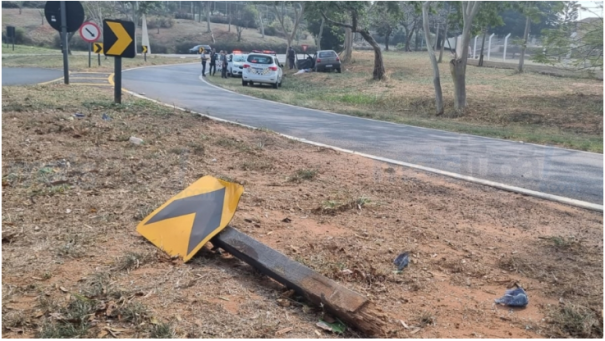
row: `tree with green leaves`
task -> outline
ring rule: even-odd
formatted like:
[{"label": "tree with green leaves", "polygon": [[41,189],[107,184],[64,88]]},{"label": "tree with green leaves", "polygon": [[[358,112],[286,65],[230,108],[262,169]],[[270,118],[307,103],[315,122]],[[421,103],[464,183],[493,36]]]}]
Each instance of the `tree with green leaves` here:
[{"label": "tree with green leaves", "polygon": [[[431,1],[425,1],[422,6],[423,28],[424,33],[428,52],[433,71],[433,80],[435,91],[436,107],[436,111],[437,115],[443,114],[444,110],[442,91],[440,81],[440,77],[439,68],[436,57],[434,49],[430,41],[429,16]],[[435,40],[438,38],[436,36]]]},{"label": "tree with green leaves", "polygon": [[[278,2],[275,2],[273,7],[275,15],[286,38],[287,42],[286,52],[292,44],[292,42],[296,36],[297,31],[301,21],[304,15],[306,5],[309,3],[305,2],[291,2],[282,1]],[[293,26],[291,29],[287,27],[286,22],[286,18],[288,18],[287,4],[290,5],[294,13],[292,21],[293,21]],[[289,63],[288,58],[285,63]]]},{"label": "tree with green leaves", "polygon": [[382,6],[386,6],[392,11],[398,11],[399,9],[396,2],[376,2],[338,1],[332,1],[328,2],[314,2],[313,5],[318,7],[322,15],[325,19],[330,24],[348,29],[353,33],[359,33],[365,41],[371,45],[374,51],[374,59],[373,80],[381,80],[385,78],[385,70],[381,48],[369,32],[371,18],[374,10],[382,10]]},{"label": "tree with green leaves", "polygon": [[481,2],[477,1],[465,1],[461,3],[460,12],[461,10],[463,24],[461,42],[462,46],[459,52],[457,48],[454,58],[450,60],[450,70],[454,84],[454,101],[456,112],[462,112],[466,106],[466,88],[465,86],[466,68],[468,56],[468,49],[473,21],[479,10]]},{"label": "tree with green leaves", "polygon": [[501,15],[503,11],[511,7],[510,2],[498,1],[499,2],[491,1],[485,1],[482,5],[475,19],[472,31],[472,35],[474,36],[480,33],[482,34],[482,39],[479,57],[479,61],[478,66],[483,66],[484,51],[486,36],[490,28],[505,25]]},{"label": "tree with green leaves", "polygon": [[563,3],[551,1],[547,2],[529,1],[522,2],[516,3],[515,4],[516,9],[526,17],[524,33],[522,38],[523,42],[521,46],[521,52],[517,71],[522,74],[523,70],[524,62],[526,52],[531,22],[537,23],[544,19],[548,19],[547,16],[550,13],[559,13],[563,8]]},{"label": "tree with green leaves", "polygon": [[421,27],[422,19],[421,2],[417,1],[400,1],[399,4],[400,19],[400,24],[403,28],[406,34],[405,45],[404,49],[407,53],[411,51],[410,44],[413,34]]},{"label": "tree with green leaves", "polygon": [[572,65],[581,68],[585,66],[603,68],[603,31],[602,4],[600,4],[601,10],[599,14],[595,13],[596,17],[578,20],[579,12],[581,5],[576,1],[569,1],[564,3],[559,23],[555,28],[543,30],[543,45],[545,49],[544,53],[533,56],[533,60],[537,62],[555,64],[565,58],[567,63],[570,60]]},{"label": "tree with green leaves", "polygon": [[385,50],[388,51],[389,49],[389,40],[393,32],[397,27],[402,18],[400,11],[391,11],[388,6],[378,6],[374,12],[372,16],[371,24],[371,28],[380,36],[385,38]]}]

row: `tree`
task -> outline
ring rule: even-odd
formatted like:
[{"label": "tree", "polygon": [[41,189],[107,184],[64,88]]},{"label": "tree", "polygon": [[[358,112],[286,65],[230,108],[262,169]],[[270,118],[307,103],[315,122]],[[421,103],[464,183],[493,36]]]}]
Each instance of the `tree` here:
[{"label": "tree", "polygon": [[442,40],[439,56],[438,63],[441,63],[444,50],[445,44],[448,40],[448,31],[451,24],[450,17],[449,19],[451,8],[450,4],[451,3],[447,2],[445,8],[442,13],[444,25],[444,29],[443,42]]},{"label": "tree", "polygon": [[[347,1],[334,1],[330,2],[315,2],[315,6],[321,6],[322,10],[322,16],[330,23],[337,26],[350,29],[351,33],[359,33],[365,41],[371,45],[374,51],[374,59],[373,80],[381,80],[385,78],[385,71],[382,53],[380,47],[369,32],[369,20],[374,10],[380,10],[382,6],[388,6],[391,11],[398,11],[397,4],[392,2],[377,2],[371,3],[367,2]],[[352,20],[348,23],[343,21],[343,15],[348,16]]]},{"label": "tree", "polygon": [[[283,32],[287,40],[287,47],[286,51],[289,49],[296,35],[297,30],[305,11],[306,2],[292,2],[292,8],[294,12],[294,25],[291,31],[287,29],[285,24],[287,15],[286,10],[286,2],[282,1],[279,7],[277,3],[274,3],[274,11],[277,18],[279,22]],[[289,59],[287,57],[285,62],[289,63]]]},{"label": "tree", "polygon": [[400,25],[404,28],[406,34],[405,45],[404,51],[410,52],[410,42],[414,33],[419,27],[421,23],[422,18],[421,13],[420,3],[416,1],[403,1],[399,3],[399,8],[401,15]]},{"label": "tree", "polygon": [[454,84],[454,98],[455,108],[458,113],[462,112],[466,106],[466,92],[465,83],[466,69],[468,54],[468,47],[473,20],[478,12],[481,2],[477,1],[473,2],[469,1],[463,1],[460,9],[463,17],[462,42],[461,55],[458,54],[458,48],[454,57],[450,62],[450,70]]},{"label": "tree", "polygon": [[484,50],[486,36],[489,28],[496,27],[504,25],[504,22],[500,14],[511,5],[507,2],[492,2],[488,1],[483,3],[475,19],[474,29],[472,31],[473,36],[482,33],[482,41],[480,50],[480,54],[478,66],[483,66]]},{"label": "tree", "polygon": [[593,67],[603,68],[603,24],[602,11],[593,18],[588,18],[578,21],[578,12],[581,7],[578,2],[574,1],[565,2],[558,26],[552,29],[543,30],[543,43],[545,50],[543,54],[538,54],[534,56],[533,60],[538,62],[554,64],[556,62],[560,62],[562,58],[566,58],[566,62],[571,61],[572,65],[579,67],[584,67],[586,63]]},{"label": "tree", "polygon": [[390,11],[388,6],[378,6],[374,14],[372,19],[372,23],[371,27],[376,31],[378,35],[385,38],[385,50],[388,51],[389,49],[389,40],[392,33],[397,27],[401,19],[401,11]]},{"label": "tree", "polygon": [[444,109],[442,91],[440,81],[439,67],[437,61],[434,49],[430,41],[429,19],[430,3],[429,1],[425,1],[422,7],[423,27],[424,34],[427,45],[427,49],[433,70],[433,80],[435,91],[436,107],[436,111],[437,115],[443,114]]}]

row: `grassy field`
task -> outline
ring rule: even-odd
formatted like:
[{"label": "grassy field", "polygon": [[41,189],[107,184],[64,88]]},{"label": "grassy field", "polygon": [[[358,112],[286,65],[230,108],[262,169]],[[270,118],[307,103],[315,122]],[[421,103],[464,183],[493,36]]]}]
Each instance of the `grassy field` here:
[{"label": "grassy field", "polygon": [[[137,224],[157,207],[201,177],[209,175],[240,183],[246,188],[230,225],[327,277],[363,295],[384,310],[389,338],[599,338],[603,336],[603,214],[398,167],[289,140],[265,130],[253,130],[221,123],[124,95],[122,105],[113,104],[113,90],[54,85],[2,88],[2,338],[298,338],[363,338],[349,325],[342,335],[317,328],[316,322],[331,318],[326,312],[227,253],[217,254],[207,245],[188,264],[168,256],[135,232]],[[494,305],[494,300],[515,284],[526,289],[530,303],[524,310]],[[393,259],[405,249],[412,260],[402,274],[394,271]],[[132,135],[145,141],[138,146],[128,141]]]},{"label": "grassy field", "polygon": [[40,54],[44,55],[61,54],[61,51],[58,49],[52,49],[44,47],[24,45],[15,44],[14,51],[12,44],[3,44],[2,47],[2,55],[19,54]]},{"label": "grassy field", "polygon": [[[63,69],[63,59],[62,55],[43,56],[15,55],[2,57],[2,63],[3,67],[30,67],[53,68]],[[92,59],[91,68],[88,68],[88,55],[76,54],[69,56],[69,67],[70,71],[107,72],[114,72],[114,58],[101,56],[101,67],[98,66],[97,55],[93,54]],[[152,55],[147,57],[145,62],[143,56],[138,56],[134,58],[122,58],[122,68],[125,69],[134,67],[158,65],[188,63],[200,62],[196,59],[190,58],[165,57]]]},{"label": "grassy field", "polygon": [[467,95],[468,107],[463,116],[458,116],[453,109],[453,85],[447,63],[439,64],[446,111],[443,116],[437,117],[435,113],[432,73],[426,53],[410,53],[388,52],[383,55],[388,76],[388,81],[376,82],[371,80],[373,53],[359,51],[354,53],[354,61],[345,67],[342,74],[314,73],[294,75],[288,70],[282,86],[279,90],[254,87],[242,87],[240,79],[222,79],[218,77],[208,77],[209,81],[233,91],[284,103],[362,117],[484,136],[501,138],[540,144],[547,144],[602,153],[603,149],[603,84],[601,80],[554,77],[532,73],[518,74],[510,70],[468,66],[467,72]]}]

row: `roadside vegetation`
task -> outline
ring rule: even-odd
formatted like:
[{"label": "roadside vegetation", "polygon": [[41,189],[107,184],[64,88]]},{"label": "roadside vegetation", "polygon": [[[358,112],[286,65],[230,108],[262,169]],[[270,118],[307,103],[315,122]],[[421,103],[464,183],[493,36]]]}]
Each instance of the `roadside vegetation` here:
[{"label": "roadside vegetation", "polygon": [[[343,73],[309,73],[294,75],[293,71],[285,70],[286,76],[280,89],[274,90],[267,87],[243,87],[239,78],[222,79],[218,77],[206,77],[208,81],[234,91],[270,100],[343,114],[490,137],[502,138],[529,143],[545,144],[601,153],[603,149],[603,84],[601,80],[586,78],[564,78],[538,74],[530,72],[519,74],[512,70],[489,68],[467,67],[467,78],[468,106],[462,116],[454,108],[453,98],[447,95],[454,92],[451,80],[443,80],[445,111],[443,115],[436,115],[430,66],[424,53],[384,52],[384,61],[388,79],[380,82],[372,81],[369,76],[373,66],[373,53],[365,51],[356,51],[352,62],[343,68]],[[449,66],[445,63],[439,64],[441,73],[447,73]]]}]

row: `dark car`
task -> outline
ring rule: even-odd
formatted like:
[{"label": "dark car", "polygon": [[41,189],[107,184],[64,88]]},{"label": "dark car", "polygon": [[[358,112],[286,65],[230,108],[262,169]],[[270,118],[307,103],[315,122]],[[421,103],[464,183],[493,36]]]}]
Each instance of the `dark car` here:
[{"label": "dark car", "polygon": [[195,54],[199,54],[200,53],[199,48],[202,47],[203,47],[205,52],[208,53],[211,51],[211,47],[208,45],[197,45],[189,49],[189,53]]},{"label": "dark car", "polygon": [[336,70],[339,74],[341,71],[341,63],[337,53],[332,50],[322,50],[317,52],[315,56],[315,61],[314,66],[316,72],[331,71]]}]

